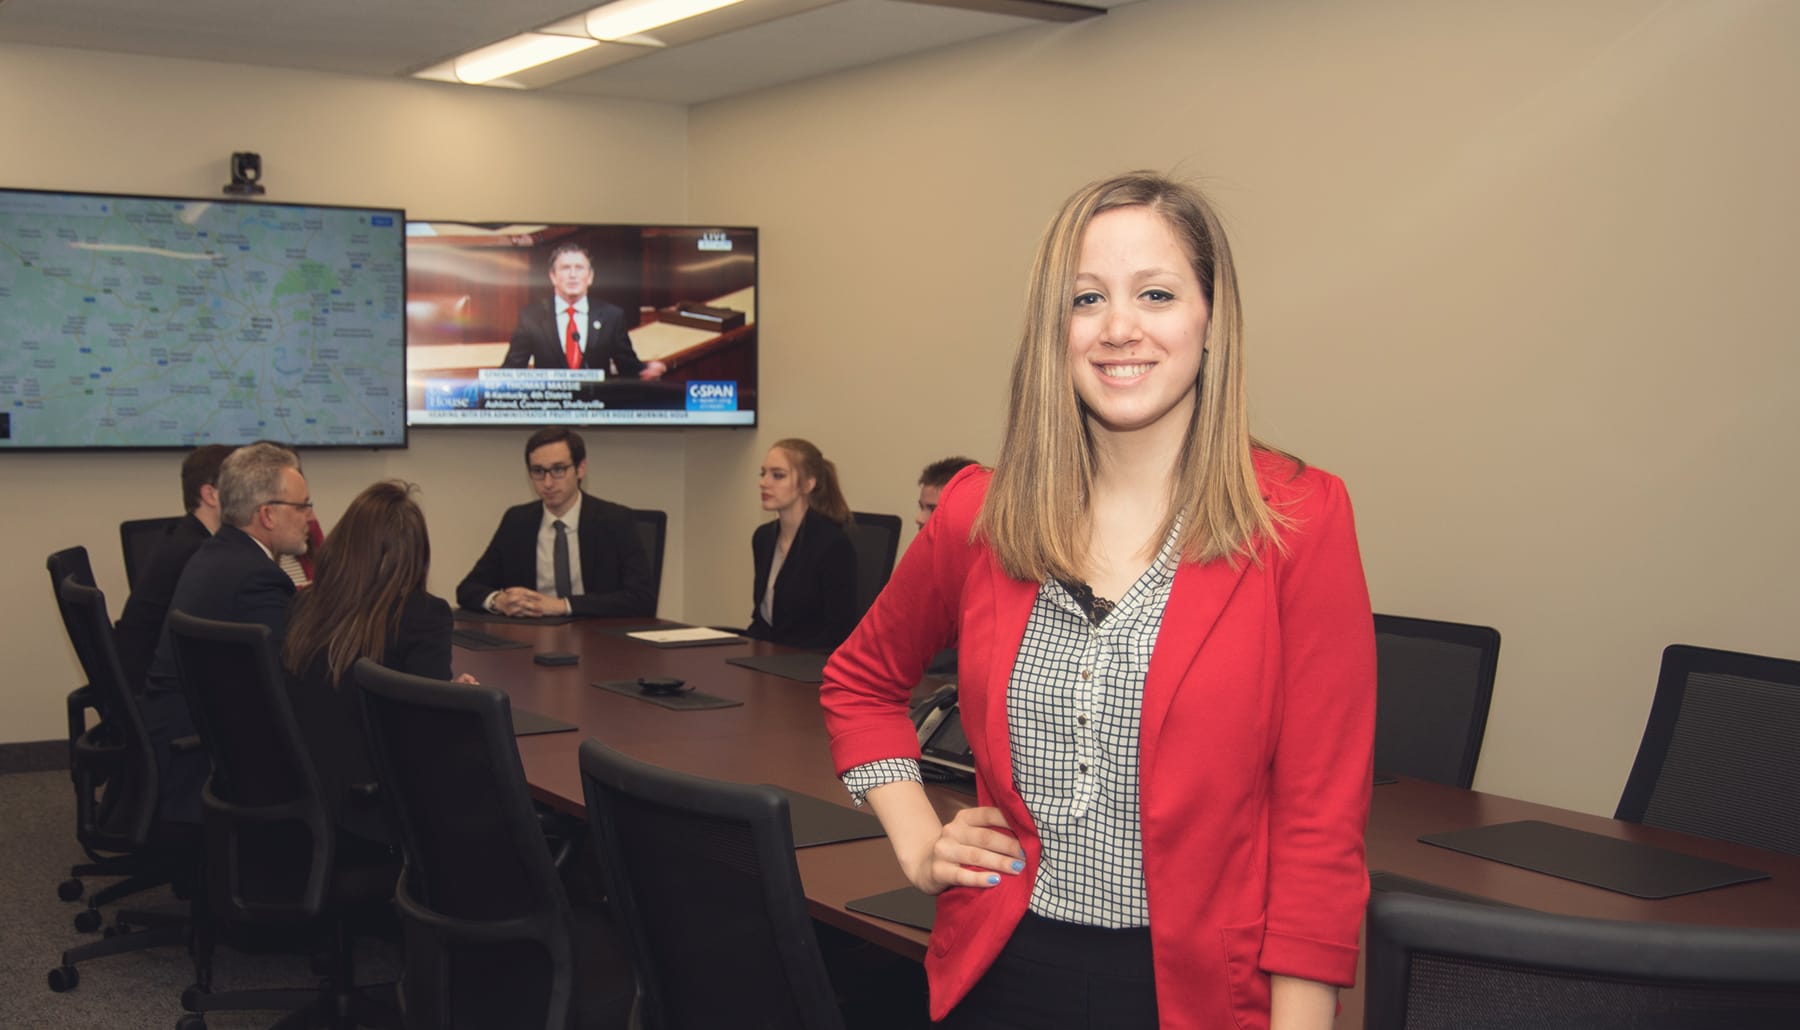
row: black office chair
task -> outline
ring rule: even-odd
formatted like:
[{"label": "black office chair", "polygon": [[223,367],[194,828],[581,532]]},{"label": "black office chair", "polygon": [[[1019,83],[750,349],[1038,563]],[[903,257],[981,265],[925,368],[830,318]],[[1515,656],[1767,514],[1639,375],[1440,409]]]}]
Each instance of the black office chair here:
[{"label": "black office chair", "polygon": [[1489,627],[1378,614],[1374,615],[1378,665],[1376,736],[1373,761],[1377,770],[1465,788],[1471,787],[1484,736],[1500,647],[1500,633]]},{"label": "black office chair", "polygon": [[1800,661],[1674,644],[1664,650],[1659,678],[1645,731],[1614,818],[1800,855]]},{"label": "black office chair", "polygon": [[[90,559],[85,547],[77,546],[54,552],[48,556],[46,564],[51,583],[53,599],[61,606],[57,594],[64,579],[74,575],[76,582],[86,586],[95,586],[96,582],[92,572]],[[77,741],[87,730],[87,713],[91,711],[99,714],[94,692],[84,684],[71,690],[66,697],[66,712],[71,774],[74,775],[74,751]],[[78,882],[74,888],[64,888],[62,900],[73,900],[81,895]],[[74,894],[66,894],[67,889],[74,889]]]},{"label": "black office chair", "polygon": [[852,522],[846,529],[857,556],[857,620],[866,613],[890,576],[895,562],[902,523],[898,516],[893,515],[852,512]]},{"label": "black office chair", "polygon": [[716,1027],[841,1030],[843,1023],[811,923],[795,862],[787,797],[774,787],[740,785],[691,776],[639,762],[590,739],[581,745],[580,763],[590,825],[612,899],[628,931],[640,977],[640,1014],[644,1030],[709,1030]]},{"label": "black office chair", "polygon": [[365,659],[354,665],[381,788],[402,840],[406,863],[395,896],[407,936],[402,1001],[408,1027],[496,1028],[626,1026],[634,998],[633,976],[619,936],[595,913],[573,912],[536,819],[518,754],[508,697],[495,689],[435,681],[390,670]]},{"label": "black office chair", "polygon": [[652,594],[652,615],[656,613],[659,602],[667,532],[667,513],[659,510],[633,509],[631,515],[642,546],[651,564],[653,589]]},{"label": "black office chair", "polygon": [[[71,774],[76,790],[78,840],[93,862],[75,866],[59,894],[69,901],[81,895],[80,875],[124,876],[123,880],[94,893],[75,921],[77,929],[88,933],[100,927],[100,906],[151,888],[172,883],[192,866],[193,842],[157,819],[159,776],[150,739],[132,694],[125,690],[102,592],[70,573],[59,585],[58,602],[65,627],[97,701],[111,714],[107,721],[81,734],[72,750]],[[180,917],[161,913],[120,911],[109,938],[66,950],[48,978],[52,991],[63,992],[79,985],[78,964],[92,959],[186,941],[187,922]]]},{"label": "black office chair", "polygon": [[1787,1030],[1800,1025],[1800,931],[1732,928],[1588,919],[1400,893],[1377,893],[1368,905],[1364,1026],[1372,1030]]},{"label": "black office chair", "polygon": [[[193,719],[214,766],[202,795],[206,841],[206,891],[196,899],[194,946],[196,985],[184,992],[181,1030],[203,1030],[205,1011],[293,1009],[278,1026],[396,1026],[397,1013],[381,988],[355,989],[349,918],[355,909],[382,905],[390,898],[399,867],[385,849],[337,832],[318,772],[303,738],[265,626],[202,619],[171,610],[167,625]],[[211,992],[218,920],[281,926],[329,924],[330,962],[323,983],[313,989]]]},{"label": "black office chair", "polygon": [[128,589],[135,589],[137,577],[147,561],[173,526],[181,521],[181,516],[148,518],[122,521],[119,527],[120,544],[127,578]]}]

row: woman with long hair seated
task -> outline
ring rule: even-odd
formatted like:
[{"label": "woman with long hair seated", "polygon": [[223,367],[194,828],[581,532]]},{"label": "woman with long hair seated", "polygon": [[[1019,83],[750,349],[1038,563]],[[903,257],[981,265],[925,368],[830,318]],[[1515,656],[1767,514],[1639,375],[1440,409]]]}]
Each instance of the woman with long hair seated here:
[{"label": "woman with long hair seated", "polygon": [[[281,658],[293,679],[296,711],[330,801],[337,806],[342,826],[375,839],[390,838],[377,805],[352,792],[353,786],[374,781],[359,707],[349,675],[354,661],[365,656],[395,670],[435,679],[450,680],[453,620],[449,604],[425,591],[431,549],[423,513],[412,497],[415,487],[400,481],[382,481],[367,488],[352,501],[318,553],[312,586],[296,595]],[[474,678],[465,674],[456,680],[473,684]]]},{"label": "woman with long hair seated", "polygon": [[852,516],[840,488],[835,466],[810,441],[789,437],[772,445],[759,472],[761,507],[777,516],[754,531],[752,545],[755,573],[753,618],[745,633],[751,637],[803,649],[830,650],[842,642],[856,623],[856,555],[845,530]]}]

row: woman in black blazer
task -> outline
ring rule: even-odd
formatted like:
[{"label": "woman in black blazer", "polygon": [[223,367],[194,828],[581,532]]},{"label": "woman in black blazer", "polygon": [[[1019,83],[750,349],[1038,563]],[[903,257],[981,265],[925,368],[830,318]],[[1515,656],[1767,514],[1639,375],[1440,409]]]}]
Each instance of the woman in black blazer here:
[{"label": "woman in black blazer", "polygon": [[755,574],[753,618],[745,633],[752,637],[803,649],[831,651],[846,638],[856,622],[856,555],[845,530],[852,516],[838,484],[836,469],[810,441],[791,437],[777,442],[769,451],[758,476],[763,510],[776,513],[776,519],[757,528],[752,539]]},{"label": "woman in black blazer", "polygon": [[[412,498],[412,485],[390,480],[372,485],[355,498],[318,552],[312,585],[295,598],[283,651],[283,663],[289,673],[297,718],[341,826],[372,839],[392,841],[378,804],[351,788],[375,780],[359,705],[348,671],[357,658],[368,657],[392,669],[435,679],[450,680],[453,620],[449,604],[424,590],[429,562],[429,540],[422,511]],[[475,683],[466,673],[457,681]]]}]

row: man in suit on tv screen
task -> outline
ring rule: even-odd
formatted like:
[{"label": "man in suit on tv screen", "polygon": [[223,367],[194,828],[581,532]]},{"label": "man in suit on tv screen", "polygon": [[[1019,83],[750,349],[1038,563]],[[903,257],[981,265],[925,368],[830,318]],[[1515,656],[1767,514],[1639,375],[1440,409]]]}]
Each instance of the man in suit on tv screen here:
[{"label": "man in suit on tv screen", "polygon": [[548,300],[533,302],[521,311],[502,368],[575,369],[602,369],[611,377],[656,380],[667,370],[663,361],[640,361],[627,334],[626,311],[589,293],[595,277],[589,251],[577,243],[562,243],[552,252],[549,276],[554,292]]}]

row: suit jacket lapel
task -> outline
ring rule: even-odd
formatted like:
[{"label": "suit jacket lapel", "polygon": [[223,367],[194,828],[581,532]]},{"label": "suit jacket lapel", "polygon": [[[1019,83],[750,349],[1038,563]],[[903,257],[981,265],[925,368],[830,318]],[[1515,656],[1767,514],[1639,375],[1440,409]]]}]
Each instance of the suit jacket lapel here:
[{"label": "suit jacket lapel", "polygon": [[1164,722],[1188,671],[1251,563],[1241,558],[1234,561],[1219,559],[1200,565],[1183,562],[1177,569],[1147,672],[1141,711],[1139,768],[1142,773],[1153,768]]}]

